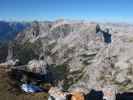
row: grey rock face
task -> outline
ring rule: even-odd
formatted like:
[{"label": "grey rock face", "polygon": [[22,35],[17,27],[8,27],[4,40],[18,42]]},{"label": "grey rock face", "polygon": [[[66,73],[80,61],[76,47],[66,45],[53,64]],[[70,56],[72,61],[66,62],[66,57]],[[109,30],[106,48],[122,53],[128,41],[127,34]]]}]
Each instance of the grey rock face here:
[{"label": "grey rock face", "polygon": [[132,86],[133,80],[132,76],[133,74],[133,60],[133,52],[132,54],[133,48],[133,44],[132,46],[133,38],[133,27],[132,25],[122,24],[100,23],[100,27],[104,30],[104,29],[109,28],[112,36],[112,43],[108,45],[104,43],[104,41],[102,35],[99,36],[96,32],[96,23],[87,22],[67,21],[61,20],[61,21],[46,23],[39,23],[39,34],[37,37],[33,37],[33,32],[35,32],[33,27],[30,29],[25,31],[24,33],[24,37],[20,39],[18,37],[15,39],[23,41],[24,42],[28,40],[34,43],[37,39],[41,40],[42,44],[43,52],[41,52],[45,55],[45,59],[52,64],[60,65],[61,64],[67,64],[68,67],[70,72],[68,78],[69,80],[70,78],[73,84],[68,88],[72,89],[74,87],[79,87],[79,86],[87,89],[88,91],[93,88],[97,90],[98,86],[102,88],[109,84],[110,86],[115,85],[117,90],[122,92],[123,91],[132,91],[133,84]]},{"label": "grey rock face", "polygon": [[31,72],[44,75],[47,74],[47,66],[46,62],[45,62],[42,60],[33,60],[29,61],[29,62],[27,66],[27,70],[30,72]]}]

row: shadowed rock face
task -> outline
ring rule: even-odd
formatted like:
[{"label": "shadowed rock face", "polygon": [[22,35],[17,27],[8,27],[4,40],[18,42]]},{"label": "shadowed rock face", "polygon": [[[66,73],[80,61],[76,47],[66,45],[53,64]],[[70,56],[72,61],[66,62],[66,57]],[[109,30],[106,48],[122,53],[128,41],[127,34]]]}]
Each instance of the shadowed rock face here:
[{"label": "shadowed rock face", "polygon": [[19,35],[15,38],[21,43],[25,43],[23,42],[29,41],[35,44],[37,40],[40,40],[42,45],[42,49],[44,50],[40,53],[45,55],[45,59],[49,64],[53,64],[57,65],[66,64],[69,69],[69,74],[67,78],[67,79],[71,79],[72,82],[69,84],[70,89],[77,88],[75,87],[80,87],[84,88],[88,91],[92,88],[96,89],[97,91],[99,87],[102,88],[107,85],[115,85],[116,89],[119,91],[131,91],[133,86],[132,84],[133,82],[132,74],[133,75],[132,69],[133,61],[133,53],[132,55],[133,48],[132,44],[133,40],[133,25],[123,24],[100,23],[99,24],[102,30],[109,28],[110,32],[112,36],[112,43],[108,45],[104,43],[103,35],[100,35],[96,34],[96,23],[76,21],[72,21],[60,20],[62,21],[48,22],[39,22],[37,27],[39,32],[39,34],[35,36],[34,37],[33,33],[36,33],[35,28],[33,27],[29,28],[31,29],[26,30],[22,33],[18,34]]},{"label": "shadowed rock face", "polygon": [[132,100],[133,98],[133,93],[127,92],[126,93],[118,94],[116,96],[116,100]]},{"label": "shadowed rock face", "polygon": [[86,100],[103,100],[103,95],[102,91],[99,91],[91,90],[89,94],[86,95]]},{"label": "shadowed rock face", "polygon": [[6,41],[4,42],[11,40],[12,40],[16,37],[17,33],[22,31],[30,26],[30,23],[25,23],[21,22],[23,23],[19,22],[10,22],[0,21],[0,41]]}]

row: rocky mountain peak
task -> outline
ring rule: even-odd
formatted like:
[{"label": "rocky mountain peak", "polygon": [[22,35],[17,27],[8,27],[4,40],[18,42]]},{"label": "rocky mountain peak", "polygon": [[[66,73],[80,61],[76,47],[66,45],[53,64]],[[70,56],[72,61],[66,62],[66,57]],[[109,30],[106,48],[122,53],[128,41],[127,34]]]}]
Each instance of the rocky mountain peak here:
[{"label": "rocky mountain peak", "polygon": [[[132,36],[133,29],[133,25],[122,24],[104,23],[98,23],[101,31],[97,32],[97,23],[77,21],[70,21],[60,20],[62,21],[48,22],[34,22],[31,28],[26,30],[19,34],[16,38],[16,40],[23,44],[23,43],[27,42],[34,43],[32,44],[37,43],[41,44],[41,50],[40,54],[44,54],[45,60],[50,65],[61,65],[66,66],[69,70],[68,72],[65,80],[69,89],[77,88],[81,87],[80,88],[84,89],[84,91],[88,91],[92,89],[92,88],[96,90],[101,89],[102,89],[107,86],[110,86],[121,92],[124,91],[128,91],[132,90],[132,85],[133,81],[132,74],[133,76],[132,69],[132,57],[133,59],[132,53],[133,45],[132,47],[133,34]],[[107,37],[108,41],[105,40]],[[69,81],[67,80],[71,80],[71,82]]]}]

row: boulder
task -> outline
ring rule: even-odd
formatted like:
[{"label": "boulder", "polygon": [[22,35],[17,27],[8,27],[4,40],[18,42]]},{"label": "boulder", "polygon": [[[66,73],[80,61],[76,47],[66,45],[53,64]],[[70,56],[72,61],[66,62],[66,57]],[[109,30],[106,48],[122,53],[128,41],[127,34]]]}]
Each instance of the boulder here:
[{"label": "boulder", "polygon": [[104,86],[102,90],[103,92],[103,99],[106,100],[116,100],[117,88],[116,87],[111,85],[106,85],[108,86]]},{"label": "boulder", "polygon": [[85,100],[85,96],[84,93],[80,92],[74,92],[70,94],[72,95],[71,100]]},{"label": "boulder", "polygon": [[48,100],[66,100],[67,98],[67,93],[62,91],[62,90],[57,87],[51,87],[49,91],[48,90],[49,96]]},{"label": "boulder", "polygon": [[37,73],[35,74],[40,74],[44,75],[47,74],[47,65],[45,61],[41,60],[33,60],[29,61],[29,62],[27,66],[27,70],[30,72]]}]

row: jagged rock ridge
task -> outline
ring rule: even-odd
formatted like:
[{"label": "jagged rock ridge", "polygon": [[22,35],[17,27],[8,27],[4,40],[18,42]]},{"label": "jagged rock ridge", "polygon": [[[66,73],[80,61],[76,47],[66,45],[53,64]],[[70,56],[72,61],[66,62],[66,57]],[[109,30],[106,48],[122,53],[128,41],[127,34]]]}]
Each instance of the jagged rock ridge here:
[{"label": "jagged rock ridge", "polygon": [[96,27],[97,23],[78,21],[74,21],[60,20],[62,21],[48,22],[34,22],[31,28],[26,30],[18,35],[15,40],[22,44],[28,41],[32,43],[36,43],[36,41],[41,41],[42,47],[42,52],[40,52],[40,55],[44,55],[46,62],[50,65],[54,64],[57,65],[65,64],[69,69],[69,74],[66,78],[71,79],[70,85],[70,89],[74,88],[79,87],[85,88],[85,91],[88,91],[93,88],[97,90],[99,87],[102,88],[107,85],[114,86],[121,92],[124,91],[132,91],[133,85],[132,86],[133,80],[133,76],[132,78],[133,72],[132,73],[133,57],[132,51],[133,47],[132,45],[133,39],[133,25],[123,24],[100,23],[99,24],[104,31],[105,28],[109,28],[110,32],[112,35],[112,42],[109,46],[105,43],[104,43],[102,35],[97,35],[96,32]]}]

